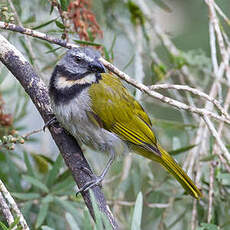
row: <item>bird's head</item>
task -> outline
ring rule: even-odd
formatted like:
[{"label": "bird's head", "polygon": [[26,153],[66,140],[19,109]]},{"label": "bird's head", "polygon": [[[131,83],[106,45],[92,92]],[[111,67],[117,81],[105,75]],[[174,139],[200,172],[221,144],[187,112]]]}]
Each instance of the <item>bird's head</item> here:
[{"label": "bird's head", "polygon": [[72,96],[79,92],[83,89],[90,86],[91,84],[96,83],[101,79],[100,73],[105,73],[105,68],[99,60],[101,54],[92,48],[82,47],[79,48],[73,48],[67,51],[65,55],[59,62],[56,66],[53,72],[52,76],[50,80],[50,86],[49,88],[50,96],[54,96],[55,98],[60,97],[68,98],[70,94]]},{"label": "bird's head", "polygon": [[59,88],[66,87],[70,87],[74,85],[74,84],[78,84],[81,85],[89,83],[93,83],[97,81],[96,77],[98,73],[104,73],[105,71],[105,67],[101,64],[99,60],[100,56],[100,53],[95,50],[91,48],[85,47],[82,47],[78,48],[73,48],[68,51],[67,52],[64,57],[60,60],[55,69],[54,72],[56,83],[57,84]]}]

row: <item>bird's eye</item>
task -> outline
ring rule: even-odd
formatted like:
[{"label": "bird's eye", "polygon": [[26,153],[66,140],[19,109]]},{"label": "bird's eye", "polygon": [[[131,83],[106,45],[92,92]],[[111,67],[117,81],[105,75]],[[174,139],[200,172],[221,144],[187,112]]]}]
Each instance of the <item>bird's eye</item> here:
[{"label": "bird's eye", "polygon": [[78,56],[75,56],[75,60],[76,62],[80,62],[81,60],[82,59]]}]

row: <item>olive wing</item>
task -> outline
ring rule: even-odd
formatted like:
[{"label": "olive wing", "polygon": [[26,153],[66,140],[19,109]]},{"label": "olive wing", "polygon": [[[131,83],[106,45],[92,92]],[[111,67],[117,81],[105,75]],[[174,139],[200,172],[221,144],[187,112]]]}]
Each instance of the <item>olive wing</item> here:
[{"label": "olive wing", "polygon": [[146,147],[155,146],[156,142],[156,139],[151,129],[151,122],[148,116],[145,112],[142,107],[133,97],[122,84],[120,80],[116,76],[109,74],[102,74],[102,79],[98,84],[94,84],[90,87],[89,92],[92,102],[92,109],[95,116],[96,120],[100,119],[101,123],[102,123],[104,128],[118,135],[122,139],[129,142]]}]

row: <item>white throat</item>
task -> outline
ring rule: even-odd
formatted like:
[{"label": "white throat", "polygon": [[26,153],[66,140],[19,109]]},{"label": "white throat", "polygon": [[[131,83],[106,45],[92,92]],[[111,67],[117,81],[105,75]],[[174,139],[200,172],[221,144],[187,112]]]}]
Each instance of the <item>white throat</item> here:
[{"label": "white throat", "polygon": [[75,85],[79,85],[90,84],[95,83],[97,80],[95,73],[91,73],[89,74],[84,77],[80,79],[73,80],[69,80],[64,76],[58,76],[56,83],[55,83],[57,88],[61,89],[65,88],[69,88]]}]

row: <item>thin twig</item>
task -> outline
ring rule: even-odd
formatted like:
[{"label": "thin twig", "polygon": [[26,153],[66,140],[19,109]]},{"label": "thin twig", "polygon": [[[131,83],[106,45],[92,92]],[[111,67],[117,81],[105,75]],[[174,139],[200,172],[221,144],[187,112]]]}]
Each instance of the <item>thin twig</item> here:
[{"label": "thin twig", "polygon": [[224,42],[223,38],[219,24],[216,14],[214,5],[214,1],[212,0],[205,0],[206,4],[208,5],[209,9],[210,20],[214,27],[216,34],[217,34],[218,44],[220,48],[220,52],[222,56],[222,60],[224,60],[225,53],[226,51]]},{"label": "thin twig", "polygon": [[230,20],[226,15],[216,3],[214,1],[214,6],[216,10],[219,14],[225,21],[229,26],[230,24]]},{"label": "thin twig", "polygon": [[212,208],[213,204],[214,188],[214,162],[210,162],[210,169],[209,184],[209,193],[208,208],[208,215],[207,219],[208,223],[210,223],[212,218]]},{"label": "thin twig", "polygon": [[48,36],[48,35],[41,32],[40,32],[19,26],[16,25],[11,23],[8,23],[0,21],[0,28],[3,29],[9,30],[17,32],[24,34],[41,39],[47,41],[48,41],[51,43],[59,45],[63,47],[70,48],[68,49],[75,47],[79,47],[78,45],[72,44],[65,41],[61,39],[55,38],[51,36]]},{"label": "thin twig", "polygon": [[62,36],[62,39],[66,40],[68,43],[69,38],[68,35],[68,29],[67,20],[65,16],[66,15],[64,14],[68,12],[64,12],[61,7],[61,6],[57,0],[52,0],[51,3],[52,5],[57,7],[59,14],[61,18],[62,22],[64,26],[64,32]]},{"label": "thin twig", "polygon": [[25,230],[29,230],[29,228],[23,216],[17,206],[17,205],[12,197],[1,180],[0,181],[0,191],[3,195],[5,199],[10,206],[11,209],[18,218],[19,216],[19,223],[22,229]]},{"label": "thin twig", "polygon": [[211,97],[205,93],[196,89],[197,88],[192,88],[186,85],[180,85],[164,84],[160,84],[158,85],[153,85],[149,87],[151,90],[166,89],[172,89],[188,91],[195,95],[202,97],[207,100],[213,103],[227,119],[230,119],[230,118],[226,111],[220,104],[216,99]]},{"label": "thin twig", "polygon": [[[227,161],[226,160],[222,155],[221,151],[218,145],[216,143],[213,148],[213,154],[216,154],[219,158],[221,162],[225,167],[228,172],[230,172],[230,166],[229,166]],[[227,95],[225,99],[225,100],[224,108],[227,112],[229,107],[230,101],[230,90],[229,88]],[[220,123],[218,128],[218,132],[217,130],[219,136],[221,137],[222,131],[224,127],[224,123]]]},{"label": "thin twig", "polygon": [[41,129],[31,131],[28,133],[23,135],[22,137],[25,139],[26,139],[32,135],[40,132],[43,131],[43,128]]},{"label": "thin twig", "polygon": [[217,143],[222,151],[225,157],[228,161],[229,163],[230,161],[230,156],[228,151],[226,147],[223,143],[214,126],[210,120],[207,116],[204,116],[203,118],[209,129],[212,134],[215,138],[217,142]]},{"label": "thin twig", "polygon": [[194,198],[193,203],[192,215],[191,222],[191,230],[195,230],[196,229],[197,221],[197,200],[195,199]]}]

